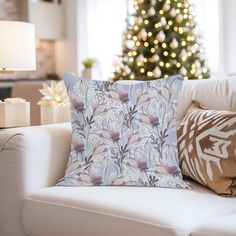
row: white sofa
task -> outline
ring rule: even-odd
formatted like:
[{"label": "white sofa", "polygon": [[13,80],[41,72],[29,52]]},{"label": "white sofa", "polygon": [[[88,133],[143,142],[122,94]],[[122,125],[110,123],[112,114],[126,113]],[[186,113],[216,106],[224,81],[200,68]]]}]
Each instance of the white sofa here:
[{"label": "white sofa", "polygon": [[[230,198],[223,198],[192,181],[193,190],[187,190],[129,187],[54,187],[58,180],[63,176],[70,148],[71,133],[70,124],[60,124],[56,125],[0,130],[0,236],[127,236],[208,236],[212,235],[223,236],[236,236],[236,197]],[[184,87],[181,93],[177,119],[180,122],[192,100],[196,100],[208,107],[220,110],[231,110],[236,111],[236,80],[186,81]]]}]

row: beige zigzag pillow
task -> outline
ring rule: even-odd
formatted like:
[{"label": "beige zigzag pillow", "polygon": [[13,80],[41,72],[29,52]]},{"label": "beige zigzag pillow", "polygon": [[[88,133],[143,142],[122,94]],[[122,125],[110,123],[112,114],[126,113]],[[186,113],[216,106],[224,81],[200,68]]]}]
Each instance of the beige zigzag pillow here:
[{"label": "beige zigzag pillow", "polygon": [[235,112],[208,110],[201,107],[198,103],[194,102],[189,109],[178,130],[178,142],[181,168],[184,175],[188,176],[202,184],[210,188],[220,195],[231,196],[236,195],[236,114]]}]

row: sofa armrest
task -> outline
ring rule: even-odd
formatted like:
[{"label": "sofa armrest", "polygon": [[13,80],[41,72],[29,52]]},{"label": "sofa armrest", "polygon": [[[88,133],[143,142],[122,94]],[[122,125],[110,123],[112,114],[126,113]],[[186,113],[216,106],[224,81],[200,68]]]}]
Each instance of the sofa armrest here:
[{"label": "sofa armrest", "polygon": [[9,236],[21,235],[21,227],[20,222],[22,201],[27,195],[40,188],[55,185],[58,180],[63,177],[70,149],[71,137],[71,127],[69,123],[61,124],[44,126],[9,129],[0,131],[0,235]]}]

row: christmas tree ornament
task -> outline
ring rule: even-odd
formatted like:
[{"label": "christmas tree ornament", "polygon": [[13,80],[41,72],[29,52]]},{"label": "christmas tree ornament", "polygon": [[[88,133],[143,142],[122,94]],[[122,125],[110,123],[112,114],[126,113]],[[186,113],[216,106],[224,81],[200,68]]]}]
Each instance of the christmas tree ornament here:
[{"label": "christmas tree ornament", "polygon": [[141,25],[143,23],[143,19],[141,17],[137,17],[136,19],[136,23],[137,25]]},{"label": "christmas tree ornament", "polygon": [[160,58],[156,53],[155,55],[154,55],[150,58],[150,62],[154,63],[158,61]]},{"label": "christmas tree ornament", "polygon": [[176,12],[175,8],[172,8],[169,13],[171,17],[174,17],[172,18],[176,17]]},{"label": "christmas tree ornament", "polygon": [[196,68],[200,68],[201,66],[201,64],[197,59],[194,64],[196,65]]},{"label": "christmas tree ornament", "polygon": [[135,45],[135,42],[132,40],[128,40],[126,41],[126,45],[129,49],[133,49]]},{"label": "christmas tree ornament", "polygon": [[167,24],[166,19],[165,17],[161,17],[161,18],[160,22],[162,26],[165,26]]},{"label": "christmas tree ornament", "polygon": [[181,24],[183,20],[183,16],[180,14],[179,13],[176,17],[176,22],[179,24]]},{"label": "christmas tree ornament", "polygon": [[167,12],[168,11],[169,11],[171,7],[169,3],[166,2],[163,6],[163,8],[162,9]]},{"label": "christmas tree ornament", "polygon": [[156,8],[152,7],[148,10],[148,14],[147,12],[148,16],[150,16],[151,17],[155,15],[156,13],[155,9]]},{"label": "christmas tree ornament", "polygon": [[160,42],[164,42],[166,38],[166,37],[163,31],[161,31],[157,34],[156,39]]},{"label": "christmas tree ornament", "polygon": [[151,4],[152,6],[156,6],[157,3],[156,0],[151,0]]},{"label": "christmas tree ornament", "polygon": [[144,57],[143,54],[140,54],[136,59],[137,62],[143,62],[144,61]]},{"label": "christmas tree ornament", "polygon": [[140,38],[144,41],[148,40],[147,39],[148,34],[147,33],[145,29],[142,29],[139,34],[139,38]]},{"label": "christmas tree ornament", "polygon": [[155,69],[153,71],[153,75],[155,78],[159,78],[160,77],[162,73],[159,67],[155,67]]},{"label": "christmas tree ornament", "polygon": [[172,49],[176,49],[178,46],[179,45],[177,40],[175,39],[174,38],[170,44],[170,46]]},{"label": "christmas tree ornament", "polygon": [[186,49],[182,49],[181,53],[180,54],[181,57],[186,57],[187,56],[187,52]]},{"label": "christmas tree ornament", "polygon": [[127,66],[124,67],[124,73],[125,71],[126,75],[131,73],[131,69]]},{"label": "christmas tree ornament", "polygon": [[187,71],[185,67],[181,67],[180,73],[184,76],[187,74]]},{"label": "christmas tree ornament", "polygon": [[137,4],[143,4],[144,2],[144,0],[135,0],[139,3]]}]

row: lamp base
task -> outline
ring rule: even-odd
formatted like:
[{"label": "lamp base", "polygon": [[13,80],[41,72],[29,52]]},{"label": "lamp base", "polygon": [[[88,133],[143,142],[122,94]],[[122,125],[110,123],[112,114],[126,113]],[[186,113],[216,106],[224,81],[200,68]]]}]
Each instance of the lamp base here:
[{"label": "lamp base", "polygon": [[8,70],[5,68],[0,68],[0,75],[4,74],[2,75],[9,74],[13,74],[16,72],[9,70]]}]

